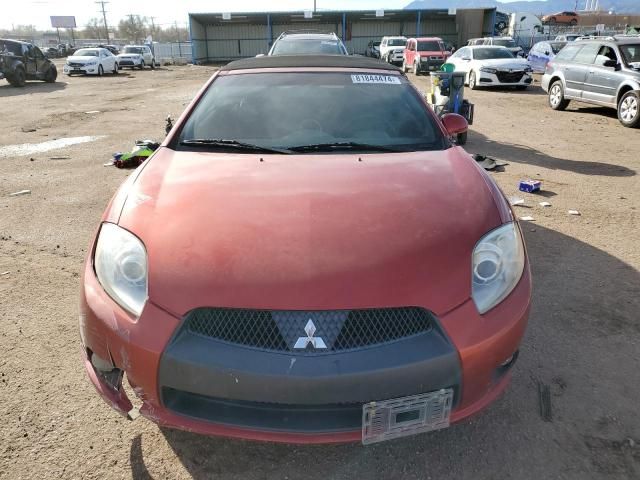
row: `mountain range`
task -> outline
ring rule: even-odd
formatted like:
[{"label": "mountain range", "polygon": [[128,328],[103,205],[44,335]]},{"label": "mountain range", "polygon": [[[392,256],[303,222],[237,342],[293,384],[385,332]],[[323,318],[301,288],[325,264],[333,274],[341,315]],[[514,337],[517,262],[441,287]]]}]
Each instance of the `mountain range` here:
[{"label": "mountain range", "polygon": [[[516,12],[528,12],[536,14],[545,14],[567,10],[574,10],[577,2],[578,11],[585,7],[585,0],[547,0],[504,2],[493,0],[415,0],[405,7],[407,9],[432,9],[496,7],[500,11],[507,13]],[[600,0],[599,5],[600,9],[604,11],[614,10],[618,15],[625,13],[628,14],[640,14],[640,0]]]}]

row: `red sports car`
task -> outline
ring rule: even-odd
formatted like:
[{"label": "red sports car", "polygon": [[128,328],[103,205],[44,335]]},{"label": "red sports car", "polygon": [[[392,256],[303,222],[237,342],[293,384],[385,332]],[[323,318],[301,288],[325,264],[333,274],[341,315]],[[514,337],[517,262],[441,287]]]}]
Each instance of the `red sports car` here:
[{"label": "red sports car", "polygon": [[365,444],[442,428],[479,412],[497,398],[507,386],[527,322],[531,290],[529,267],[520,229],[503,194],[489,176],[450,138],[466,128],[466,120],[452,113],[438,120],[419,92],[395,66],[363,57],[336,56],[312,57],[281,56],[239,60],[220,69],[195,98],[156,153],[130,176],[108,205],[88,256],[82,282],[80,328],[87,373],[102,397],[123,414],[136,411],[121,387],[125,376],[142,402],[139,413],[159,424],[201,433],[261,440],[309,443],[361,441]]}]

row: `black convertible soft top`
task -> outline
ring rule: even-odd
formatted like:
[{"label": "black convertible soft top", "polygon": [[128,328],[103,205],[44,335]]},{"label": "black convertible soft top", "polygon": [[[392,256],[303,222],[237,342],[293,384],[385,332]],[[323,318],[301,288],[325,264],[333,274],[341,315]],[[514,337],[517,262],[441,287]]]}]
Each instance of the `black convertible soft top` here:
[{"label": "black convertible soft top", "polygon": [[272,68],[320,67],[325,68],[349,68],[387,70],[395,72],[401,72],[399,68],[386,62],[371,58],[353,55],[275,55],[271,56],[254,57],[231,62],[221,68],[222,71],[251,69]]}]

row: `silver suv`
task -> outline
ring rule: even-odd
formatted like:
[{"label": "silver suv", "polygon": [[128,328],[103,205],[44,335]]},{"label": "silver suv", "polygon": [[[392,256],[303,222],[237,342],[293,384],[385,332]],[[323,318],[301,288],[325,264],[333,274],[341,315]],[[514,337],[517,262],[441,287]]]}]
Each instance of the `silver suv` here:
[{"label": "silver suv", "polygon": [[617,36],[613,37],[592,38],[581,40],[567,44],[547,65],[542,80],[542,87],[549,95],[549,106],[555,110],[564,110],[572,100],[609,107],[617,109],[619,121],[626,127],[640,127],[640,36]]}]

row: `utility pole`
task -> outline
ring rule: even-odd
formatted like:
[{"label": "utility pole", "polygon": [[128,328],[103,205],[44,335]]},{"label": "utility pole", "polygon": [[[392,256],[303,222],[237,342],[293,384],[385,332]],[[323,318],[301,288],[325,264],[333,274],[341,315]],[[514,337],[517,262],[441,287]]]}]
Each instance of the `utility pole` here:
[{"label": "utility pole", "polygon": [[317,0],[314,0],[314,8],[313,10],[315,14],[317,7],[316,9],[317,5]]},{"label": "utility pole", "polygon": [[107,21],[105,8],[105,4],[109,3],[108,1],[100,0],[100,1],[93,2],[100,5],[101,5],[101,9],[103,17],[107,42],[108,44],[109,42],[109,33]]}]

